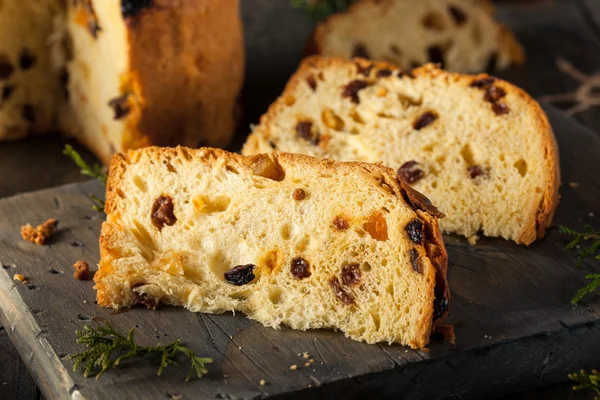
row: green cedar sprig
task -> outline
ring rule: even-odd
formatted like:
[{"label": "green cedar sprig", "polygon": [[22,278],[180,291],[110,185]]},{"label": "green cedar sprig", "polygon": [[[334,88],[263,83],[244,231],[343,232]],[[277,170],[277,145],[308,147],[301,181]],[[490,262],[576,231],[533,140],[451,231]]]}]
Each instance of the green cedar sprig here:
[{"label": "green cedar sprig", "polygon": [[[600,396],[600,373],[596,370],[592,370],[588,373],[586,370],[582,370],[578,373],[568,374],[569,379],[577,384],[573,386],[573,390],[591,390]],[[595,398],[598,399],[598,396]]]},{"label": "green cedar sprig", "polygon": [[161,359],[157,375],[161,375],[166,368],[171,365],[179,365],[175,358],[180,352],[190,359],[191,363],[190,371],[186,379],[187,382],[195,375],[199,378],[208,372],[204,364],[212,363],[212,359],[199,357],[189,348],[180,344],[180,339],[166,345],[160,345],[147,347],[138,345],[134,339],[134,328],[130,330],[127,337],[122,336],[107,323],[106,327],[100,327],[96,329],[86,324],[82,331],[77,331],[77,343],[86,345],[86,350],[80,353],[69,356],[68,360],[74,360],[74,372],[83,364],[83,372],[86,379],[95,369],[100,368],[96,375],[96,380],[109,369],[116,368],[122,361],[132,358],[153,355]]},{"label": "green cedar sprig", "polygon": [[[104,173],[101,166],[97,164],[90,166],[71,145],[67,144],[62,153],[71,158],[80,169],[80,174],[92,177],[100,181],[105,187],[107,182],[108,177],[106,173]],[[99,212],[103,212],[105,204],[105,201],[92,194],[88,195],[93,203],[93,209]]]},{"label": "green cedar sprig", "polygon": [[354,0],[291,0],[292,6],[302,10],[309,14],[313,19],[322,19],[332,14],[346,9]]},{"label": "green cedar sprig", "polygon": [[[593,257],[596,259],[600,259],[600,231],[595,231],[590,225],[585,225],[583,233],[567,227],[563,226],[558,227],[559,232],[573,237],[572,241],[565,246],[565,250],[571,250],[578,246],[584,247],[578,252],[576,266],[580,267],[584,259],[588,257]],[[600,286],[600,274],[589,274],[584,277],[590,281],[586,286],[578,290],[571,301],[572,304],[576,304],[584,298],[588,294],[595,292]]]}]

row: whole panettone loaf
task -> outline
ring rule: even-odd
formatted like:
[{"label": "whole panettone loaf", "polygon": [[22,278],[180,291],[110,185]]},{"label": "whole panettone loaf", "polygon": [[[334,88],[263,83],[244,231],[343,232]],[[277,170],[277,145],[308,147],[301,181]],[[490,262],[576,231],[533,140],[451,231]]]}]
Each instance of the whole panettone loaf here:
[{"label": "whole panettone loaf", "polygon": [[514,36],[506,27],[494,20],[492,6],[488,0],[358,0],[345,11],[331,16],[317,26],[307,44],[307,53],[348,58],[359,57],[391,62],[405,68],[414,67],[428,62],[439,63],[447,70],[459,72],[479,72],[521,63],[524,59],[524,52]]},{"label": "whole panettone loaf", "polygon": [[242,151],[246,155],[269,152],[274,149],[340,160],[379,162],[396,169],[401,177],[431,199],[446,216],[440,223],[443,230],[467,236],[474,235],[481,231],[488,236],[497,236],[527,244],[542,236],[550,223],[558,201],[559,169],[557,145],[545,114],[538,104],[522,90],[507,82],[484,74],[474,76],[448,73],[431,65],[404,71],[385,63],[374,64],[364,60],[347,61],[337,58],[312,57],[306,60],[289,82],[281,97],[272,105],[248,139]]},{"label": "whole panettone loaf", "polygon": [[449,293],[446,281],[447,256],[437,223],[438,212],[425,198],[398,179],[393,171],[380,165],[361,163],[342,163],[283,153],[245,157],[215,149],[160,148],[151,147],[114,156],[107,187],[106,219],[100,239],[101,260],[95,277],[98,305],[115,308],[128,307],[140,302],[152,308],[160,303],[183,306],[194,312],[221,313],[227,311],[240,311],[267,326],[276,327],[284,324],[296,329],[335,328],[354,339],[369,342],[396,342],[422,349],[428,342],[431,331],[447,312]]},{"label": "whole panettone loaf", "polygon": [[72,58],[68,64],[71,114],[65,121],[63,128],[93,149],[96,154],[108,164],[112,153],[149,145],[226,146],[234,132],[237,116],[237,101],[244,75],[244,62],[242,30],[239,14],[239,0],[75,0],[70,2],[66,31],[72,42]]}]

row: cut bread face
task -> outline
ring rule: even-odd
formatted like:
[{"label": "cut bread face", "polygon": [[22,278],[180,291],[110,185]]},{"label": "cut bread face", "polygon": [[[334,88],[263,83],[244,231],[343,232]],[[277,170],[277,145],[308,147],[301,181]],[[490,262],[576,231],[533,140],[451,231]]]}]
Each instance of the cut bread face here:
[{"label": "cut bread face", "polygon": [[543,235],[550,223],[558,201],[559,167],[557,146],[545,114],[536,102],[520,89],[504,81],[483,74],[475,76],[448,73],[430,65],[405,72],[389,64],[373,63],[359,59],[348,61],[337,58],[312,57],[306,59],[290,81],[281,97],[273,104],[249,137],[242,150],[245,155],[264,153],[277,150],[345,161],[381,162],[397,171],[400,176],[417,190],[429,197],[447,217],[439,222],[444,231],[469,237],[481,232],[486,236],[501,237],[523,244],[529,244]]},{"label": "cut bread face", "polygon": [[5,1],[0,3],[0,77],[1,102],[0,115],[0,140],[20,139],[30,134],[44,133],[56,127],[57,112],[64,101],[63,78],[63,71],[55,67],[53,61],[53,52],[48,50],[61,45],[53,33],[55,25],[65,13],[60,1],[52,0],[28,0],[26,1]]},{"label": "cut bread face", "polygon": [[513,34],[505,27],[493,19],[493,8],[488,1],[473,0],[359,0],[345,11],[330,17],[317,26],[307,44],[307,53],[347,58],[360,57],[390,62],[405,68],[414,67],[430,62],[439,63],[447,70],[458,72],[478,72],[504,68],[512,64],[523,63],[525,53]]},{"label": "cut bread face", "polygon": [[447,257],[437,222],[438,211],[419,194],[397,179],[393,171],[383,166],[361,163],[340,163],[299,155],[279,153],[246,157],[214,149],[160,148],[150,147],[113,157],[107,188],[106,219],[100,239],[101,260],[95,277],[98,305],[115,308],[128,307],[140,302],[152,308],[160,302],[184,307],[195,312],[219,313],[238,310],[269,327],[289,326],[295,329],[335,328],[354,339],[369,342],[395,342],[421,349],[427,344],[433,328],[447,313],[449,294],[446,278]]}]

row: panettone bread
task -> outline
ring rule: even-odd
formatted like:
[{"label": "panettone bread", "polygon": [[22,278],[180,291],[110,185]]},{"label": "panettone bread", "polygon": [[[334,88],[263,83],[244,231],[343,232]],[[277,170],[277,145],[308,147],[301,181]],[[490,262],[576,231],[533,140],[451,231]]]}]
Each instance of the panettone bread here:
[{"label": "panettone bread", "polygon": [[65,12],[60,0],[32,0],[20,1],[0,1],[0,140],[20,139],[30,134],[44,133],[56,127],[56,118],[63,99],[63,87],[64,71],[54,65],[50,48],[55,47],[57,39],[53,30]]},{"label": "panettone bread", "polygon": [[369,342],[397,342],[420,349],[426,345],[433,327],[447,312],[449,293],[446,281],[447,256],[438,227],[439,212],[421,195],[399,180],[393,170],[377,164],[332,162],[301,155],[278,153],[248,157],[208,148],[195,149],[151,147],[113,156],[107,186],[106,219],[100,237],[101,259],[95,278],[98,305],[119,308],[141,303],[153,308],[160,302],[184,307],[195,312],[221,313],[228,311],[240,311],[267,326],[278,327],[283,324],[296,329],[335,328],[354,339]]},{"label": "panettone bread", "polygon": [[313,57],[305,60],[280,97],[270,108],[248,139],[242,151],[246,155],[270,152],[274,149],[340,160],[380,162],[395,169],[401,177],[431,199],[446,216],[440,223],[442,230],[470,237],[481,231],[484,235],[500,237],[527,244],[542,236],[550,223],[558,200],[559,171],[558,150],[545,114],[536,101],[520,89],[502,80],[484,74],[473,76],[445,72],[431,65],[404,71],[385,63],[371,63],[365,60],[348,61],[337,58]]},{"label": "panettone bread", "polygon": [[428,62],[439,63],[447,70],[458,72],[479,72],[521,63],[524,59],[524,52],[515,37],[508,29],[493,18],[493,7],[488,0],[358,0],[345,11],[331,16],[317,26],[307,44],[307,53],[348,58],[359,57],[391,62],[405,68],[414,67]]},{"label": "panettone bread", "polygon": [[67,30],[72,40],[73,58],[68,64],[70,101],[73,117],[64,129],[89,146],[107,164],[113,153],[149,145],[226,146],[234,132],[238,108],[237,100],[244,76],[244,62],[242,30],[239,14],[239,0],[147,0],[143,1],[121,0],[74,0],[69,7]]}]

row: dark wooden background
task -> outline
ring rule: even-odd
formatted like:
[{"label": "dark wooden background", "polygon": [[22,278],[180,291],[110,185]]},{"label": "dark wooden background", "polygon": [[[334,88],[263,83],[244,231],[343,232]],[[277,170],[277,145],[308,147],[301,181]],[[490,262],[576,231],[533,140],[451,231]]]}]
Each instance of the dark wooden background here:
[{"label": "dark wooden background", "polygon": [[[600,134],[600,0],[503,0],[496,2],[497,13],[516,33],[526,49],[528,58],[525,66],[514,68],[497,74],[519,85],[535,97],[540,98],[566,93],[574,93],[584,82],[592,83],[594,74],[598,86],[589,85],[586,96],[591,100],[597,97],[599,106],[591,106],[572,117]],[[300,43],[310,29],[312,23],[301,13],[290,11],[286,1],[258,0],[242,0],[248,52],[248,81],[245,92],[246,115],[234,147],[243,141],[249,123],[256,122],[257,117],[280,91],[287,77],[294,69],[300,57],[301,49]],[[65,160],[61,153],[65,142],[56,136],[32,138],[18,143],[0,143],[0,198],[15,194],[77,181],[86,180],[71,163]],[[42,396],[2,327],[0,327],[0,399],[40,399]],[[592,394],[574,393],[566,383],[511,396],[510,400],[533,399],[592,399]],[[567,101],[555,104],[568,112],[576,102]],[[572,64],[571,74],[558,64],[561,59]],[[87,160],[93,161],[94,157],[79,147]],[[282,15],[291,17],[283,23]],[[268,34],[277,29],[278,35]]]}]

